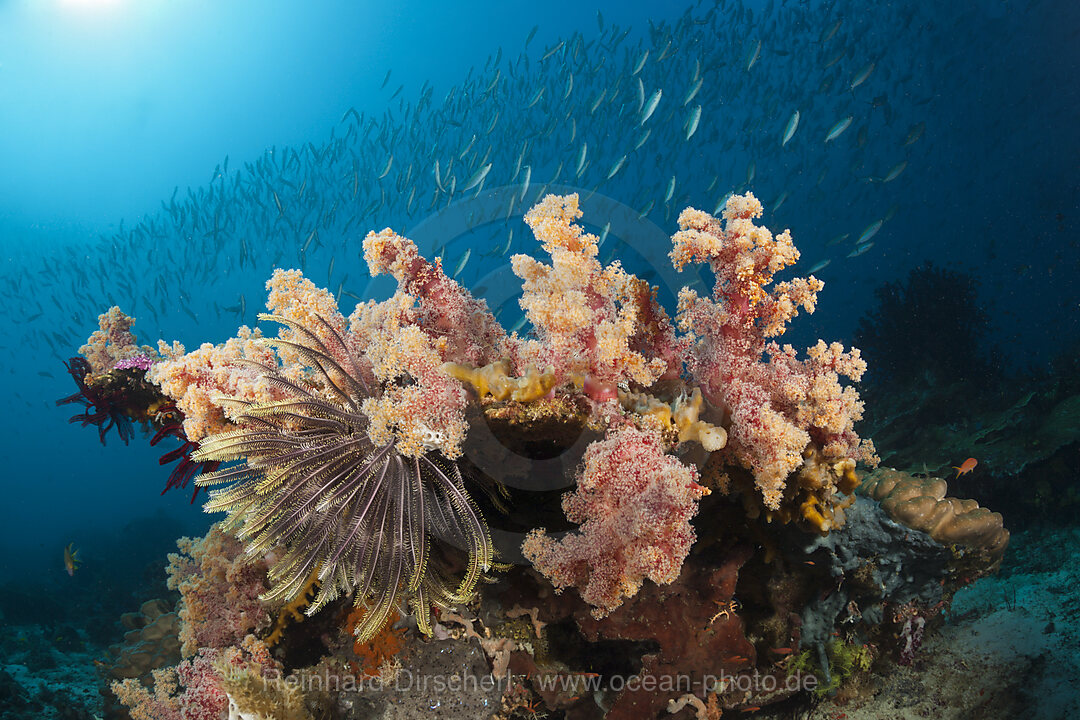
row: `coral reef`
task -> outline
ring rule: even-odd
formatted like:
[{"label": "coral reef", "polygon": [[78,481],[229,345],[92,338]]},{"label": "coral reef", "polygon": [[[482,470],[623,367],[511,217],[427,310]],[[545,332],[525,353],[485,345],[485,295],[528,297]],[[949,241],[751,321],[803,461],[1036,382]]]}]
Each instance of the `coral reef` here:
[{"label": "coral reef", "polygon": [[57,406],[75,403],[81,404],[86,411],[69,418],[71,423],[79,422],[83,426],[93,425],[98,428],[99,438],[104,446],[107,432],[114,427],[122,440],[126,445],[134,435],[134,422],[151,423],[162,404],[160,394],[143,378],[144,372],[137,368],[125,368],[113,369],[99,375],[94,374],[90,362],[81,357],[74,357],[64,364],[80,390],[76,393],[56,401]]},{"label": "coral reef", "polygon": [[96,375],[103,375],[115,369],[140,369],[145,371],[153,354],[153,350],[148,346],[138,346],[136,336],[130,331],[135,319],[122,312],[119,307],[113,306],[105,313],[98,316],[99,329],[93,332],[85,344],[79,348],[79,354],[86,359],[89,365],[89,373]]},{"label": "coral reef", "polygon": [[174,612],[161,600],[152,600],[144,602],[138,612],[123,614],[120,621],[128,630],[121,645],[114,646],[110,652],[115,655],[115,661],[108,667],[108,675],[114,679],[147,678],[152,670],[174,665],[181,659],[180,646],[181,619],[178,613]]},{"label": "coral reef", "polygon": [[164,359],[151,368],[147,378],[160,388],[162,393],[173,400],[177,409],[182,413],[184,437],[191,442],[198,442],[211,435],[236,428],[226,414],[226,408],[214,400],[219,396],[239,397],[252,402],[266,402],[281,399],[281,393],[269,383],[265,382],[254,367],[235,362],[241,359],[264,363],[272,363],[276,361],[272,351],[260,342],[261,332],[244,327],[239,328],[237,337],[217,346],[207,343],[202,344],[197,350],[187,353],[183,345],[175,343],[170,347],[161,342],[159,350]]},{"label": "coral reef", "polygon": [[[363,253],[371,273],[392,275],[398,286],[389,299],[361,301],[347,318],[334,296],[294,270],[276,270],[268,282],[267,320],[280,325],[275,338],[242,326],[235,338],[193,351],[160,342],[158,354],[117,351],[131,323],[104,323],[93,352],[110,369],[85,381],[118,373],[145,374],[158,404],[149,426],[181,442],[174,482],[212,488],[206,510],[228,513],[201,541],[184,539],[170,561],[170,586],[181,593],[175,638],[184,658],[172,669],[153,663],[114,687],[135,718],[411,717],[437,709],[446,717],[534,718],[552,710],[569,719],[714,717],[802,698],[860,694],[874,662],[911,662],[938,625],[956,589],[993,570],[1008,539],[999,515],[945,496],[944,482],[873,474],[864,487],[875,499],[855,496],[860,463],[876,464],[874,446],[854,431],[865,407],[853,386],[867,369],[859,351],[818,340],[803,356],[777,340],[800,311],[813,312],[823,284],[814,277],[774,280],[799,257],[788,231],[775,235],[754,223],[763,207],[749,194],[728,199],[721,220],[693,208],[682,212],[669,257],[677,271],[694,262],[707,265],[715,282],[707,297],[684,287],[672,321],[649,283],[597,258],[600,240],[583,229],[577,196],[547,196],[524,217],[551,263],[515,254],[511,269],[521,280],[528,334],[506,333],[487,308],[407,239],[388,229],[366,236]],[[316,684],[277,682],[286,675]]]},{"label": "coral reef", "polygon": [[526,214],[525,220],[553,262],[548,266],[524,254],[511,257],[513,272],[523,280],[522,306],[537,338],[520,341],[514,351],[516,362],[521,367],[549,368],[561,381],[574,376],[589,376],[598,382],[612,385],[631,381],[647,387],[666,375],[680,373],[682,349],[675,338],[673,326],[646,283],[625,272],[618,263],[604,268],[597,259],[597,239],[573,222],[581,217],[577,195],[561,196],[549,195]]},{"label": "coral reef", "polygon": [[[614,640],[655,641],[659,648],[642,656],[639,677],[668,678],[687,678],[691,687],[707,692],[718,688],[706,687],[706,674],[719,675],[753,667],[756,663],[756,649],[745,637],[743,623],[736,610],[740,606],[733,604],[740,568],[751,555],[747,548],[731,548],[711,569],[696,562],[686,566],[676,586],[669,589],[651,585],[605,618],[578,617],[578,624],[587,639],[593,642],[601,639]],[[658,717],[676,695],[671,689],[643,687],[630,687],[617,694],[606,715],[610,720]]]}]

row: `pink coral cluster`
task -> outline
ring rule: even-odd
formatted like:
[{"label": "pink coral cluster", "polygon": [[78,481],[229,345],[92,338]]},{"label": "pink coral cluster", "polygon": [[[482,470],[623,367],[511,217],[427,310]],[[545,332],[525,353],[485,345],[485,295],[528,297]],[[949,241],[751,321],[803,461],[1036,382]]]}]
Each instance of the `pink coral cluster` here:
[{"label": "pink coral cluster", "polygon": [[437,345],[443,355],[456,361],[484,365],[494,361],[505,340],[505,332],[488,309],[485,302],[472,296],[467,290],[443,272],[441,260],[437,258],[433,264],[423,258],[413,242],[389,230],[378,233],[370,233],[364,241],[364,254],[372,275],[388,273],[399,282],[399,292],[417,300],[417,306],[410,319],[429,336],[438,340]]},{"label": "pink coral cluster", "polygon": [[[184,416],[183,429],[187,440],[197,442],[210,435],[233,429],[230,417],[231,404],[221,400],[227,398],[253,403],[264,403],[282,399],[284,395],[278,388],[267,382],[259,367],[243,361],[275,366],[280,359],[296,375],[303,369],[298,353],[286,344],[275,349],[264,340],[260,330],[241,326],[236,337],[217,345],[203,343],[196,351],[188,352],[182,344],[174,342],[172,346],[160,341],[158,351],[164,360],[151,367],[148,379],[160,387],[162,392],[173,400]],[[336,332],[344,332],[345,322],[332,295],[303,277],[299,270],[278,270],[267,281],[268,299],[266,307],[277,315],[323,331],[323,327],[314,319],[323,318]],[[280,335],[287,340],[293,331],[283,327]]]},{"label": "pink coral cluster", "polygon": [[230,716],[230,698],[225,688],[226,680],[222,674],[228,672],[254,672],[265,677],[280,672],[280,666],[273,661],[265,645],[250,634],[233,646],[225,648],[202,648],[196,656],[182,662],[176,668],[167,668],[153,671],[153,685],[149,689],[134,679],[114,682],[110,688],[127,708],[133,720],[218,720]]},{"label": "pink coral cluster", "polygon": [[237,363],[242,358],[267,364],[276,362],[275,353],[261,341],[261,333],[242,325],[236,337],[218,345],[203,343],[197,350],[187,353],[183,345],[175,342],[171,347],[159,341],[159,352],[166,359],[152,366],[147,378],[160,387],[163,393],[174,400],[177,407],[184,415],[183,429],[187,439],[195,443],[209,435],[224,431],[232,427],[220,397],[227,396],[255,402],[265,402],[280,398],[280,391],[266,383],[258,369]]},{"label": "pink coral cluster", "polygon": [[243,545],[214,524],[203,539],[181,538],[178,542],[180,554],[169,554],[168,587],[181,593],[181,603],[179,613],[182,624],[180,639],[182,655],[190,658],[201,648],[225,648],[239,643],[246,635],[269,626],[269,616],[259,597],[266,589],[265,581],[267,566],[265,562],[253,562],[243,554]]},{"label": "pink coral cluster", "polygon": [[520,372],[529,366],[542,370],[550,368],[561,381],[575,376],[610,385],[631,381],[648,387],[661,378],[679,375],[683,349],[677,341],[671,324],[647,283],[625,272],[619,263],[604,268],[597,259],[597,239],[573,222],[581,217],[577,195],[561,196],[549,195],[526,214],[525,220],[552,260],[550,267],[526,255],[513,255],[512,270],[524,281],[522,304],[537,339],[519,340],[514,354]]},{"label": "pink coral cluster", "polygon": [[[86,358],[94,375],[104,374],[116,368],[119,363],[130,362],[132,358],[141,355],[149,357],[153,350],[147,346],[138,346],[136,336],[129,330],[136,320],[121,311],[119,307],[114,306],[98,317],[99,329],[93,333],[79,350],[80,354]],[[120,365],[121,369],[132,365]]]},{"label": "pink coral cluster", "polygon": [[[364,241],[365,257],[373,274],[389,273],[400,283],[397,292],[386,301],[360,304],[349,318],[349,334],[362,349],[383,389],[381,393],[365,401],[362,409],[370,419],[369,435],[377,445],[396,437],[398,452],[414,456],[435,448],[448,458],[457,458],[468,427],[463,415],[469,398],[460,383],[441,370],[442,364],[449,360],[485,364],[497,358],[504,344],[505,334],[482,300],[478,300],[443,272],[440,261],[431,263],[420,256],[415,244],[389,230],[369,234]],[[396,382],[407,377],[409,382]]]},{"label": "pink coral cluster", "polygon": [[[507,336],[485,305],[443,272],[441,261],[425,261],[413,243],[389,230],[367,235],[363,252],[373,274],[388,273],[398,281],[397,292],[386,301],[361,303],[349,318],[342,317],[334,297],[293,270],[277,270],[268,283],[268,307],[276,316],[325,338],[337,334],[353,365],[372,392],[361,404],[370,438],[378,445],[394,442],[399,453],[414,457],[433,450],[456,459],[469,426],[464,416],[470,398],[463,384],[442,370],[447,362],[481,367],[509,360],[516,375],[546,371],[565,392],[572,382],[593,401],[594,421],[609,428],[609,438],[589,448],[578,491],[568,496],[563,509],[583,530],[559,542],[535,533],[525,546],[534,563],[560,587],[578,586],[601,613],[615,607],[646,580],[672,582],[694,537],[689,524],[701,492],[695,471],[666,453],[673,438],[633,427],[617,401],[619,385],[646,392],[670,392],[679,379],[700,388],[709,405],[699,411],[727,433],[727,447],[711,446],[720,465],[750,469],[766,509],[779,510],[789,478],[813,455],[821,466],[849,473],[854,460],[873,460],[873,448],[853,431],[863,409],[855,389],[841,385],[841,376],[858,380],[866,368],[857,351],[819,342],[800,360],[792,347],[774,342],[800,310],[813,311],[822,282],[812,277],[773,283],[776,274],[799,259],[788,231],[777,235],[753,223],[763,210],[753,194],[730,198],[721,221],[693,208],[682,212],[670,256],[677,270],[692,262],[708,263],[717,279],[710,298],[685,288],[679,293],[678,332],[646,282],[627,273],[618,263],[605,267],[597,259],[597,239],[575,223],[581,216],[577,196],[547,196],[525,218],[551,259],[550,266],[520,254],[512,258],[513,271],[523,280],[522,306],[533,326],[531,337]],[[238,338],[185,355],[179,346],[159,348],[165,358],[148,374],[185,414],[185,434],[194,441],[229,428],[229,397],[260,404],[279,399],[258,368],[238,363],[242,358],[280,367],[289,378],[304,379],[304,360],[288,341],[297,330],[284,327],[278,343],[263,342],[257,333],[242,327]],[[825,472],[810,501],[829,501],[835,489],[832,476]]]},{"label": "pink coral cluster", "polygon": [[[378,387],[361,407],[370,420],[368,432],[374,442],[381,445],[394,440],[400,453],[412,457],[437,448],[450,458],[458,457],[466,429],[464,410],[469,398],[460,384],[439,369],[448,360],[487,363],[504,354],[505,333],[483,303],[443,273],[440,262],[430,263],[420,257],[413,242],[387,231],[370,234],[365,241],[365,253],[373,274],[389,271],[399,282],[400,288],[388,301],[361,303],[349,318],[342,317],[333,295],[306,279],[299,270],[276,270],[267,284],[267,308],[277,317],[311,330],[322,342],[333,332],[352,353],[356,366],[368,384]],[[304,360],[290,342],[295,331],[286,325],[279,331],[280,342],[263,339],[259,331],[241,327],[237,337],[217,346],[207,343],[189,354],[177,343],[170,347],[161,342],[159,351],[166,359],[153,367],[149,376],[184,414],[184,433],[191,442],[231,429],[233,400],[261,404],[284,398],[280,389],[268,382],[259,366],[279,366],[288,378],[301,381],[305,374]],[[326,347],[339,348],[339,343],[325,342]]]},{"label": "pink coral cluster", "polygon": [[798,361],[793,347],[767,340],[783,334],[789,321],[797,315],[800,307],[811,313],[823,283],[812,276],[769,285],[778,271],[795,263],[799,256],[787,231],[777,236],[752,222],[762,214],[762,206],[752,194],[730,198],[723,215],[725,225],[705,212],[689,209],[679,216],[680,231],[673,238],[672,260],[678,269],[691,262],[709,263],[716,277],[712,298],[703,298],[685,287],[679,294],[679,326],[696,336],[689,363],[690,372],[710,402],[729,414],[729,443],[723,451],[728,461],[752,471],[767,509],[778,509],[787,477],[803,463],[806,448],[813,442],[828,460],[873,459],[873,447],[859,440],[852,427],[862,416],[863,406],[854,389],[840,386],[840,375],[858,381],[866,367],[857,349],[846,353],[838,343],[827,346],[822,342],[810,350],[808,360]]},{"label": "pink coral cluster", "polygon": [[646,578],[660,585],[674,582],[696,537],[690,521],[697,511],[697,501],[708,491],[697,483],[697,471],[666,452],[658,434],[628,425],[613,431],[607,439],[593,443],[586,451],[576,490],[563,498],[563,508],[568,519],[581,525],[580,530],[557,541],[541,531],[532,531],[523,545],[524,555],[559,589],[571,586],[580,588],[583,599],[594,607],[593,615],[599,619],[621,605],[624,599],[635,595]]}]

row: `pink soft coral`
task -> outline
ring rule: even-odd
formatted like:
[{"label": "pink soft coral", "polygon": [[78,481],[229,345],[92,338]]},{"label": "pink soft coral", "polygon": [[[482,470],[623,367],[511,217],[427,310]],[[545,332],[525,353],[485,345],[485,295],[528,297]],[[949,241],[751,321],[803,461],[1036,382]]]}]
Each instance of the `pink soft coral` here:
[{"label": "pink soft coral", "polygon": [[243,554],[243,545],[214,524],[203,539],[180,538],[177,543],[181,553],[169,555],[168,587],[181,593],[180,609],[182,654],[190,658],[201,648],[224,648],[238,643],[248,634],[266,627],[269,623],[269,616],[258,596],[266,590],[266,563],[262,561],[253,562]]},{"label": "pink soft coral", "polygon": [[136,336],[130,331],[135,319],[122,312],[119,307],[114,306],[98,317],[99,329],[93,332],[85,344],[79,349],[79,353],[88,360],[93,374],[100,375],[116,368],[118,363],[126,363],[119,368],[132,366],[128,363],[136,356],[145,355],[148,359],[153,351],[149,346],[138,346]]},{"label": "pink soft coral", "polygon": [[549,366],[560,380],[576,376],[610,385],[632,381],[648,387],[660,378],[677,376],[681,368],[683,347],[675,340],[674,329],[647,283],[625,272],[619,263],[604,268],[597,259],[598,240],[574,222],[581,217],[577,195],[559,196],[549,195],[525,215],[525,220],[551,257],[550,267],[526,255],[513,255],[512,270],[524,281],[521,305],[533,327],[536,340],[520,340],[515,352],[519,372],[529,365],[545,371]]},{"label": "pink soft coral", "polygon": [[621,605],[624,599],[635,595],[646,578],[660,585],[674,582],[696,536],[689,520],[697,513],[697,501],[707,490],[697,483],[697,471],[665,453],[662,441],[655,432],[641,430],[629,425],[614,431],[607,439],[593,443],[585,452],[584,465],[575,491],[564,496],[563,507],[568,519],[581,525],[580,530],[557,541],[537,530],[530,534],[523,546],[524,555],[560,590],[568,586],[579,587],[583,600],[594,606],[593,615],[599,619]]},{"label": "pink soft coral", "polygon": [[729,441],[723,452],[728,461],[752,470],[767,509],[779,509],[787,477],[803,463],[804,453],[812,441],[828,459],[873,459],[873,446],[859,440],[852,427],[861,418],[863,406],[854,389],[840,386],[839,375],[858,381],[866,367],[857,349],[846,353],[838,343],[828,346],[821,342],[809,351],[809,360],[799,361],[792,347],[767,340],[783,334],[789,321],[797,315],[800,307],[812,314],[822,282],[812,276],[769,285],[778,271],[795,263],[799,256],[787,231],[777,236],[752,222],[763,213],[761,205],[753,195],[731,197],[724,212],[725,225],[705,212],[689,209],[679,216],[681,231],[674,236],[671,257],[678,270],[690,262],[709,263],[716,277],[712,298],[702,298],[688,288],[679,293],[679,325],[697,337],[688,366],[709,401],[730,414]]},{"label": "pink soft coral", "polygon": [[182,345],[175,343],[171,347],[159,341],[159,351],[166,360],[153,365],[147,376],[149,380],[159,386],[163,394],[174,400],[184,417],[183,428],[186,439],[197,443],[206,436],[234,428],[219,399],[224,395],[252,402],[269,402],[283,397],[281,391],[267,383],[258,369],[237,362],[242,359],[268,364],[276,364],[277,360],[273,351],[262,342],[260,332],[241,325],[237,337],[218,345],[203,343],[197,350],[187,353]]},{"label": "pink soft coral", "polygon": [[439,258],[431,263],[421,256],[413,242],[388,229],[378,233],[369,233],[364,242],[364,255],[373,276],[384,272],[392,275],[399,282],[399,291],[417,300],[417,306],[412,321],[437,342],[446,359],[478,365],[485,365],[498,359],[505,339],[505,333],[484,302],[474,297],[463,287],[444,273]]}]

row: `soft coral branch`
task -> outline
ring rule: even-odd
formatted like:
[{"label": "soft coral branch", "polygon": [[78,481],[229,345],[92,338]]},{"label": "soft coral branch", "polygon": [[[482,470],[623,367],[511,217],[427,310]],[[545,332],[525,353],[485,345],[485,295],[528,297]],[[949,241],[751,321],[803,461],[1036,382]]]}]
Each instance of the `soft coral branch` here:
[{"label": "soft coral branch", "polygon": [[812,276],[773,284],[775,274],[799,260],[789,232],[776,235],[752,222],[763,213],[761,205],[752,194],[730,198],[723,214],[724,224],[704,212],[688,209],[679,216],[680,231],[673,238],[672,260],[678,270],[690,262],[708,263],[716,278],[711,298],[704,298],[685,288],[679,295],[679,320],[681,327],[697,336],[688,367],[709,400],[730,414],[729,443],[724,452],[728,461],[752,471],[767,509],[779,509],[787,477],[801,465],[810,442],[817,444],[827,459],[874,459],[872,446],[859,440],[852,427],[862,416],[863,406],[854,389],[840,386],[841,374],[857,381],[866,367],[856,350],[847,353],[838,343],[827,346],[822,342],[809,350],[809,360],[799,361],[793,348],[768,340],[781,335],[801,308],[812,314],[822,282]]}]

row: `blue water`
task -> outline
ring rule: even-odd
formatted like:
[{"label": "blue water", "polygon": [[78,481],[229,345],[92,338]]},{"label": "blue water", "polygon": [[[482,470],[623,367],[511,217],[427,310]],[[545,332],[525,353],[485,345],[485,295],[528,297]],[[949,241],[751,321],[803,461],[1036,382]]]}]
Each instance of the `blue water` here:
[{"label": "blue water", "polygon": [[[69,409],[53,402],[75,390],[62,365],[96,327],[96,315],[115,303],[135,317],[138,341],[222,342],[263,308],[265,282],[274,267],[304,267],[308,277],[338,293],[346,314],[359,298],[384,297],[391,283],[371,282],[359,252],[364,233],[392,226],[454,270],[467,246],[474,248],[458,279],[498,305],[513,297],[506,284],[508,255],[538,249],[520,217],[544,187],[581,192],[587,227],[599,234],[610,218],[589,208],[628,208],[600,250],[661,287],[661,299],[673,306],[666,241],[686,205],[713,212],[727,192],[753,191],[765,205],[765,226],[790,230],[803,255],[795,273],[828,259],[817,314],[797,320],[785,340],[802,347],[821,337],[849,342],[880,283],[900,279],[926,261],[975,276],[990,325],[985,351],[999,353],[1011,373],[1043,368],[1078,345],[1080,205],[1080,6],[1069,0],[913,2],[540,3],[279,1],[0,0],[0,293],[8,318],[0,345],[5,520],[0,529],[0,578],[88,587],[105,581],[131,542],[123,528],[149,522],[169,529],[145,542],[165,552],[177,533],[201,533],[210,521],[183,491],[160,496],[167,473],[140,435],[126,448],[114,434],[103,448],[93,430],[68,424]],[[477,169],[492,164],[483,184],[455,196],[466,208],[448,211],[445,195],[432,207],[436,160],[461,189]],[[59,560],[63,546],[76,540],[86,563],[70,585]],[[852,258],[860,233],[884,218],[868,249]],[[510,301],[499,318],[510,328],[522,315]],[[642,106],[662,88],[656,111],[644,122]],[[800,123],[786,146],[781,137],[795,110]],[[851,125],[830,143],[825,135],[848,115]],[[696,107],[701,119],[687,140]]]}]

